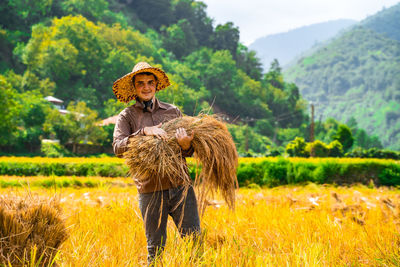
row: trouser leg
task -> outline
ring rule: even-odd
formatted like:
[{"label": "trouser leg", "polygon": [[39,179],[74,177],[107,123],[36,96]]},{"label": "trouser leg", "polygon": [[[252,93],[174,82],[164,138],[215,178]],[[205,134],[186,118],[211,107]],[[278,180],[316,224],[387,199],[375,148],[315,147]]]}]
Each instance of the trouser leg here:
[{"label": "trouser leg", "polygon": [[167,191],[159,191],[150,193],[139,194],[139,206],[143,218],[147,242],[148,258],[148,262],[150,266],[157,255],[162,252],[163,248],[164,248],[167,236],[167,231],[166,231],[168,215],[168,198]]},{"label": "trouser leg", "polygon": [[196,197],[193,189],[191,186],[188,188],[181,187],[170,189],[169,192],[170,203],[169,206],[170,210],[170,214],[174,221],[182,237],[191,234],[193,234],[195,238],[199,236],[200,232],[200,221],[199,217]]}]

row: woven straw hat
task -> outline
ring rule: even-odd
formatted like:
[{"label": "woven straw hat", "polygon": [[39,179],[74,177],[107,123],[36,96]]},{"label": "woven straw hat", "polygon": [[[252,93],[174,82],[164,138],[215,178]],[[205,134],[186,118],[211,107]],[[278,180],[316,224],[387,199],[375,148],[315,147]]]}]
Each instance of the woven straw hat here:
[{"label": "woven straw hat", "polygon": [[138,62],[134,67],[132,71],[124,76],[115,81],[113,85],[113,91],[119,101],[127,103],[132,100],[137,96],[136,91],[133,84],[132,79],[135,75],[146,72],[150,72],[156,76],[158,81],[156,91],[159,91],[169,86],[170,84],[169,80],[165,72],[159,68],[153,67],[146,62]]}]

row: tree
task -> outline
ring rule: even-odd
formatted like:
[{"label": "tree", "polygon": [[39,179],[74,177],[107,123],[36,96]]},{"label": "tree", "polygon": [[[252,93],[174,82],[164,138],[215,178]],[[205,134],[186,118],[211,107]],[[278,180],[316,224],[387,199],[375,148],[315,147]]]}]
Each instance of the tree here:
[{"label": "tree", "polygon": [[251,50],[249,51],[247,47],[242,44],[239,44],[236,58],[237,66],[244,71],[247,75],[253,79],[258,81],[261,80],[262,73],[263,69],[262,68],[262,64],[260,60],[257,56],[255,51]]},{"label": "tree", "polygon": [[41,78],[48,78],[56,84],[55,96],[66,101],[85,101],[90,107],[99,109],[106,100],[113,97],[111,87],[114,80],[129,71],[132,67],[132,62],[148,60],[151,64],[153,60],[151,57],[157,54],[149,39],[138,32],[129,28],[123,29],[118,23],[111,27],[101,23],[96,24],[80,16],[69,16],[59,19],[54,19],[49,27],[40,24],[33,26],[32,37],[20,54],[23,63],[27,65],[27,70]]},{"label": "tree", "polygon": [[106,101],[105,100],[104,105],[105,107],[103,111],[102,117],[105,118],[111,117],[119,114],[122,110],[128,106],[126,103],[123,103],[115,99],[110,99]]},{"label": "tree", "polygon": [[0,147],[10,146],[12,144],[12,140],[16,138],[16,134],[18,133],[18,125],[19,115],[21,111],[21,105],[17,102],[18,97],[16,91],[7,80],[5,76],[0,75],[0,118],[1,116],[0,125]]},{"label": "tree", "polygon": [[340,124],[336,133],[333,137],[333,139],[338,141],[343,145],[343,149],[345,153],[346,152],[352,147],[354,140],[351,131],[349,127],[343,124]]},{"label": "tree", "polygon": [[329,147],[323,142],[319,140],[315,140],[314,142],[307,143],[305,150],[311,157],[328,157],[330,152]]},{"label": "tree", "polygon": [[236,56],[237,49],[239,41],[240,33],[238,27],[234,27],[234,25],[231,21],[222,25],[218,25],[215,29],[215,31],[211,38],[211,43],[212,47],[216,50],[229,50],[232,56]]},{"label": "tree", "polygon": [[9,29],[16,30],[21,30],[24,32],[29,32],[31,26],[37,23],[43,19],[47,15],[49,15],[52,7],[52,0],[7,0],[1,2],[8,2],[6,3],[2,3],[2,10],[6,5],[5,9],[6,17],[0,16],[0,25],[8,25]]},{"label": "tree", "polygon": [[21,134],[19,140],[19,144],[24,146],[24,148],[30,152],[34,152],[39,151],[41,143],[44,133],[43,128],[46,118],[46,114],[50,111],[51,107],[49,102],[45,100],[38,90],[31,90],[33,91],[28,91],[20,95],[20,103],[22,107],[21,114],[20,112],[21,123],[19,128],[21,129]]},{"label": "tree", "polygon": [[369,136],[365,130],[363,129],[356,129],[356,131],[354,135],[354,147],[360,147],[365,149],[374,148],[383,148],[383,147],[378,137],[376,136]]},{"label": "tree", "polygon": [[343,147],[341,143],[339,141],[335,140],[334,140],[327,146],[329,150],[329,156],[332,157],[339,157],[343,156]]},{"label": "tree", "polygon": [[296,138],[288,143],[286,147],[285,151],[289,156],[294,157],[309,157],[309,153],[307,153],[306,148],[307,143],[306,143],[304,139],[305,138],[297,137]]},{"label": "tree", "polygon": [[171,0],[133,0],[131,1],[127,1],[129,6],[133,9],[137,16],[144,22],[155,29],[159,29],[163,25],[167,26],[171,24],[174,20],[174,16],[171,4]]},{"label": "tree", "polygon": [[177,24],[174,24],[166,28],[162,28],[164,38],[163,42],[166,49],[173,52],[178,59],[181,59],[182,57],[187,55],[196,49],[197,45],[197,41],[194,35],[192,27],[186,19],[181,19],[183,20],[179,20]]},{"label": "tree", "polygon": [[76,145],[80,143],[87,143],[98,144],[102,143],[107,136],[107,133],[98,125],[99,121],[96,110],[94,111],[87,107],[86,103],[82,102],[71,102],[66,109],[70,112],[65,115],[65,128],[67,131],[69,138],[69,142],[71,142],[73,146],[73,153],[77,152],[76,151]]},{"label": "tree", "polygon": [[271,140],[267,137],[257,134],[252,128],[247,125],[238,125],[228,124],[228,129],[232,136],[235,143],[236,143],[236,147],[238,151],[241,155],[246,156],[256,154],[265,154],[272,145]]},{"label": "tree", "polygon": [[210,46],[210,37],[212,36],[213,32],[212,20],[207,16],[206,9],[207,5],[203,2],[190,0],[178,0],[174,7],[174,14],[177,21],[184,19],[188,20],[193,30],[194,36],[197,42],[201,46]]},{"label": "tree", "polygon": [[61,4],[63,9],[67,14],[78,15],[82,15],[87,19],[95,22],[102,19],[106,13],[108,9],[108,2],[105,0],[87,0],[83,1],[77,0],[64,0]]},{"label": "tree", "polygon": [[238,108],[237,104],[239,101],[232,89],[237,87],[235,83],[236,79],[237,71],[235,67],[235,62],[232,57],[228,50],[222,50],[220,51],[216,51],[212,56],[209,64],[205,71],[204,78],[205,79],[204,83],[206,88],[212,92],[213,99],[209,99],[210,102],[214,101],[216,106],[223,109],[226,113],[233,115],[237,115]]}]

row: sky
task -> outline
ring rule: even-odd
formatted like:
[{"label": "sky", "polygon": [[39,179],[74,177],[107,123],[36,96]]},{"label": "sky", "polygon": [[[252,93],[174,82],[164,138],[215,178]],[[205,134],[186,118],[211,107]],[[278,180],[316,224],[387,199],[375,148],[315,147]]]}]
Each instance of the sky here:
[{"label": "sky", "polygon": [[208,16],[214,19],[214,26],[231,21],[234,25],[239,27],[240,33],[240,41],[248,46],[258,38],[271,34],[279,33],[316,23],[339,19],[351,19],[360,21],[370,15],[372,15],[386,7],[390,7],[400,2],[400,0],[200,0],[208,5],[207,10]]}]

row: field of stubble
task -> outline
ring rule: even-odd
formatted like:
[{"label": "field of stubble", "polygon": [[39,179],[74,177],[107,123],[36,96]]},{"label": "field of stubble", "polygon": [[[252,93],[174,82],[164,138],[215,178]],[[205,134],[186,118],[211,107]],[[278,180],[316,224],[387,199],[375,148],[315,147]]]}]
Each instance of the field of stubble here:
[{"label": "field of stubble", "polygon": [[[310,184],[306,186],[279,187],[271,189],[241,189],[237,190],[236,209],[232,213],[220,199],[210,199],[209,204],[201,220],[202,230],[202,242],[200,246],[194,244],[190,238],[181,240],[171,219],[168,224],[168,238],[163,258],[157,261],[157,266],[396,266],[400,265],[400,190],[384,188],[370,188],[363,186],[343,187],[323,186]],[[146,240],[137,201],[137,191],[128,179],[113,179],[113,183],[99,184],[92,188],[60,188],[26,187],[1,189],[2,193],[22,195],[30,193],[52,197],[56,196],[60,201],[66,218],[70,236],[62,246],[57,258],[58,266],[137,266],[146,265]]]}]

